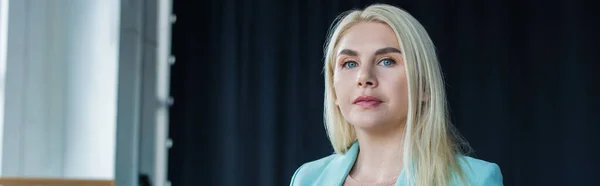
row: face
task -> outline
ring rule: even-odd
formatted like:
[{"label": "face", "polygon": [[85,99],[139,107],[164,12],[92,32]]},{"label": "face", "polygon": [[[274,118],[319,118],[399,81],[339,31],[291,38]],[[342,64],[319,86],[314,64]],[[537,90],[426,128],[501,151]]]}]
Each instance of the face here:
[{"label": "face", "polygon": [[363,22],[352,26],[342,37],[337,48],[333,84],[336,96],[335,102],[345,119],[357,129],[383,129],[403,125],[406,119],[408,108],[406,75],[401,50],[396,35],[390,27],[383,23],[371,22]]}]

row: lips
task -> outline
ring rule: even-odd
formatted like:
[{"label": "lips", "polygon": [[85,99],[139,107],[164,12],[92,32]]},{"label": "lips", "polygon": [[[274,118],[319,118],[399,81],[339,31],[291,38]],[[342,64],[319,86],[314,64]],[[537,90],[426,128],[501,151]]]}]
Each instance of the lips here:
[{"label": "lips", "polygon": [[378,105],[382,103],[382,101],[376,97],[372,96],[360,96],[354,100],[353,104],[357,105],[365,109],[377,107]]}]

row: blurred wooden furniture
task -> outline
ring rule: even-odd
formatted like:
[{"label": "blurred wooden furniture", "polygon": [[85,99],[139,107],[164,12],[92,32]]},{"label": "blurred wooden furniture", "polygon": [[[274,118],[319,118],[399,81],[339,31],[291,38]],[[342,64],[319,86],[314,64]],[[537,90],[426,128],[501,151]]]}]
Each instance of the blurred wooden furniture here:
[{"label": "blurred wooden furniture", "polygon": [[34,178],[12,177],[0,177],[0,186],[114,186],[114,180],[95,180],[73,179],[51,178]]}]

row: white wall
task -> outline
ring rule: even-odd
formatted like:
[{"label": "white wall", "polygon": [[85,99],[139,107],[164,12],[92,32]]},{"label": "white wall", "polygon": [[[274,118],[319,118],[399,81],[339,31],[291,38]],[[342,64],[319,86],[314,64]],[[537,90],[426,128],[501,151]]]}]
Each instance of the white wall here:
[{"label": "white wall", "polygon": [[[48,24],[45,20],[49,13],[45,9],[47,0],[37,4],[30,4],[28,0],[22,1],[11,0],[9,6],[7,53],[6,70],[5,99],[5,113],[4,122],[2,174],[6,176],[59,176],[62,171],[62,135],[61,130],[55,130],[63,127],[62,117],[63,113],[63,99],[65,83],[60,82],[65,78],[60,68],[52,68],[58,66],[64,66],[59,59],[59,50],[51,51],[46,46],[52,36],[59,36],[55,30],[49,29]],[[46,164],[42,162],[53,162],[53,164]],[[35,155],[44,154],[45,156]]]},{"label": "white wall", "polygon": [[68,64],[68,93],[67,104],[66,135],[65,164],[64,173],[66,177],[91,177],[114,178],[114,172],[116,105],[117,69],[118,60],[119,12],[120,3],[116,0],[102,0],[88,1],[74,0],[68,1],[62,0],[69,13],[68,18],[71,18],[67,32],[69,32],[68,47],[69,55]]},{"label": "white wall", "polygon": [[114,178],[115,152],[116,94],[118,65],[120,0],[115,0],[11,0],[9,7],[8,40],[5,107],[2,176],[64,177],[73,178]]},{"label": "white wall", "polygon": [[[0,0],[0,167],[2,167],[2,146],[3,142],[2,139],[3,135],[4,111],[4,86],[6,58],[7,25],[8,7],[8,0]],[[2,173],[2,169],[0,169],[0,176]]]}]

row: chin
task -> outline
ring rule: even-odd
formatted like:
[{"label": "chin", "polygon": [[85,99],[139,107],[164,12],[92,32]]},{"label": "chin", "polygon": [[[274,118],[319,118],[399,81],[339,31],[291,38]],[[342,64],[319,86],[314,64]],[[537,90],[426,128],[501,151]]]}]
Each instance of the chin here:
[{"label": "chin", "polygon": [[369,129],[378,128],[386,125],[390,123],[387,119],[381,116],[373,115],[354,115],[354,116],[349,122],[356,128]]}]

